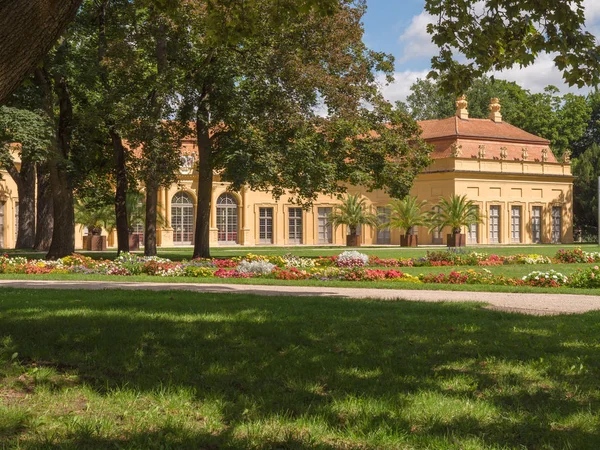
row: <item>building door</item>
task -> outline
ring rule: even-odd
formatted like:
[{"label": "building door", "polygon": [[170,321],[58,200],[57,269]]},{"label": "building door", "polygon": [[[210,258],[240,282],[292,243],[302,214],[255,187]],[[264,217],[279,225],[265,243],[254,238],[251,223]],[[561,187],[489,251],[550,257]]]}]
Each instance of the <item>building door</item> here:
[{"label": "building door", "polygon": [[217,212],[216,221],[218,232],[218,240],[220,244],[234,244],[238,242],[238,207],[237,202],[234,196],[226,193],[221,195],[217,200]]},{"label": "building door", "polygon": [[273,244],[273,208],[259,208],[259,243],[264,244]]},{"label": "building door", "polygon": [[18,239],[19,225],[19,204],[17,201],[15,204],[15,218],[14,227],[15,231],[14,240],[15,246],[16,248],[16,243]]},{"label": "building door", "polygon": [[288,233],[289,234],[288,241],[291,244],[303,244],[303,231],[302,212],[302,208],[289,208],[288,211],[289,215],[289,219],[288,226],[289,226]]},{"label": "building door", "polygon": [[[478,244],[479,242],[479,237],[478,233],[479,229],[479,224],[475,223],[477,224],[471,224],[468,229],[467,239],[467,243],[470,244]],[[479,213],[477,210],[477,215],[479,218]]]},{"label": "building door", "polygon": [[521,243],[521,206],[511,206],[511,243]]},{"label": "building door", "polygon": [[489,216],[489,243],[495,244],[500,242],[499,238],[500,224],[500,206],[495,205],[490,207]]},{"label": "building door", "polygon": [[[378,228],[377,230],[376,243],[382,245],[387,245],[391,244],[391,232],[389,228]],[[391,209],[388,207],[377,207],[377,216],[381,224],[389,222],[391,214]]]},{"label": "building door", "polygon": [[331,244],[333,241],[332,225],[329,223],[328,218],[332,211],[332,207],[318,207],[318,244]]},{"label": "building door", "polygon": [[174,245],[191,245],[194,231],[194,210],[193,201],[189,194],[183,192],[179,192],[173,196],[171,204],[171,222],[173,229],[173,241]]},{"label": "building door", "polygon": [[532,217],[531,221],[532,225],[532,243],[541,243],[542,215],[542,207],[538,206],[534,206],[532,209]]},{"label": "building door", "polygon": [[4,248],[5,247],[4,238],[4,220],[5,202],[0,202],[0,248]]},{"label": "building door", "polygon": [[562,235],[562,208],[559,206],[552,206],[552,243],[560,243]]}]

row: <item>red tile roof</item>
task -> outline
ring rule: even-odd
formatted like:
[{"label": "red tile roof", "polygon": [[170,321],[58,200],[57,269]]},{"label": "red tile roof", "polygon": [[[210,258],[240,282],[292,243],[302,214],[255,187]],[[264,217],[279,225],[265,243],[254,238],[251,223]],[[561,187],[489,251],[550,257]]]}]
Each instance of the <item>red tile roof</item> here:
[{"label": "red tile roof", "polygon": [[549,141],[540,137],[534,135],[505,122],[501,122],[497,123],[489,119],[461,119],[456,116],[444,119],[420,121],[419,124],[423,131],[422,137],[426,140],[430,140],[448,137],[465,137],[492,140],[500,140],[533,143],[544,145],[549,145]]}]

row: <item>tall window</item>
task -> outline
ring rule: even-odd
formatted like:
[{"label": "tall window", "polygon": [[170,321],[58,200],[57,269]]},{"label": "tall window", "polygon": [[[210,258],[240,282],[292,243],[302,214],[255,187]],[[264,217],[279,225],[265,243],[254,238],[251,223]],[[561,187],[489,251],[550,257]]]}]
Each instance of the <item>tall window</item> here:
[{"label": "tall window", "polygon": [[500,224],[500,206],[490,206],[489,215],[489,242],[494,244],[500,242],[499,236]]},{"label": "tall window", "polygon": [[532,243],[541,243],[542,215],[542,206],[534,206],[532,209],[532,217],[531,221],[532,225]]},{"label": "tall window", "polygon": [[511,206],[511,243],[521,243],[521,206]]},{"label": "tall window", "polygon": [[[391,242],[391,232],[389,228],[377,228],[376,244],[389,245]],[[380,223],[384,223],[389,222],[391,214],[391,209],[388,207],[377,207],[377,216]]]},{"label": "tall window", "polygon": [[562,210],[561,206],[552,206],[552,243],[560,243],[562,235]]},{"label": "tall window", "polygon": [[[434,244],[438,245],[443,243],[442,230],[441,228],[437,228],[432,230],[432,244]],[[432,208],[432,212],[438,213],[442,210],[441,209],[438,205]]]},{"label": "tall window", "polygon": [[303,240],[302,235],[303,235],[302,208],[288,208],[289,220],[288,224],[289,228],[289,236],[288,240],[290,244],[302,244]]},{"label": "tall window", "polygon": [[218,232],[218,242],[224,244],[232,244],[237,243],[238,237],[238,212],[237,201],[233,195],[226,193],[220,196],[217,200],[217,215],[216,219]]},{"label": "tall window", "polygon": [[265,244],[273,244],[273,208],[264,208],[260,207],[259,210],[259,242]]},{"label": "tall window", "polygon": [[331,244],[333,241],[332,225],[329,223],[328,218],[332,211],[332,207],[318,207],[318,243],[323,244]]},{"label": "tall window", "polygon": [[194,229],[194,212],[193,201],[189,194],[183,192],[179,192],[172,197],[171,208],[171,222],[173,229],[173,243],[176,245],[190,245],[192,241]]},{"label": "tall window", "polygon": [[5,202],[0,202],[0,248],[4,248],[5,247],[4,238],[4,220]]},{"label": "tall window", "polygon": [[14,225],[15,233],[14,237],[15,243],[15,247],[18,238],[19,226],[19,204],[17,201],[15,204],[15,218]]},{"label": "tall window", "polygon": [[132,236],[136,236],[138,237],[138,241],[140,245],[144,245],[144,231],[145,231],[143,222],[135,222],[137,223],[133,224],[133,229]]},{"label": "tall window", "polygon": [[[469,244],[478,244],[479,242],[479,224],[475,223],[470,225],[468,231],[467,240]],[[479,210],[477,207],[477,216],[479,216]]]}]

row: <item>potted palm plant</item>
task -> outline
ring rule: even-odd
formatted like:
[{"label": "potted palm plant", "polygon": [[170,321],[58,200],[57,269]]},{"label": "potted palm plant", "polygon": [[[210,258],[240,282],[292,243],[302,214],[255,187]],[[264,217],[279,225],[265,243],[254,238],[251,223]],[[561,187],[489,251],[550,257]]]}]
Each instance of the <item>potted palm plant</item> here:
[{"label": "potted palm plant", "polygon": [[346,246],[360,246],[357,232],[359,227],[363,225],[370,225],[376,227],[379,223],[377,216],[368,209],[366,205],[366,198],[360,196],[360,194],[355,195],[347,195],[341,205],[336,206],[333,212],[329,215],[328,220],[331,225],[336,229],[341,225],[346,225],[348,228],[348,233],[346,241]]},{"label": "potted palm plant", "polygon": [[438,211],[430,213],[429,227],[430,231],[447,227],[451,229],[451,234],[447,234],[447,245],[450,247],[461,247],[466,245],[466,234],[460,232],[463,227],[468,227],[482,222],[477,205],[472,200],[468,200],[466,195],[461,195],[452,194],[449,199],[441,198],[438,204]]},{"label": "potted palm plant", "polygon": [[106,250],[106,236],[101,236],[103,228],[108,228],[112,212],[111,207],[95,199],[89,198],[76,199],[74,206],[75,218],[76,223],[83,225],[88,229],[88,236],[83,246],[88,250]]},{"label": "potted palm plant", "polygon": [[423,200],[419,202],[415,197],[407,196],[403,200],[398,199],[394,200],[388,205],[390,209],[390,214],[389,221],[381,225],[383,228],[398,229],[405,234],[401,236],[401,246],[406,247],[414,247],[418,246],[418,236],[412,233],[414,227],[424,225],[426,221],[427,215],[421,210],[427,202]]}]

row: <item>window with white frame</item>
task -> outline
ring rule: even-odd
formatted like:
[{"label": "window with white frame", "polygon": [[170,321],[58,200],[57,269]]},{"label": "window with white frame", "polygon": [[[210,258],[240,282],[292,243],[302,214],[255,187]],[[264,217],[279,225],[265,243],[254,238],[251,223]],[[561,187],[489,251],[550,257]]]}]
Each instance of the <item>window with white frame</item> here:
[{"label": "window with white frame", "polygon": [[259,242],[263,244],[273,244],[273,208],[269,207],[260,207],[259,210]]}]

